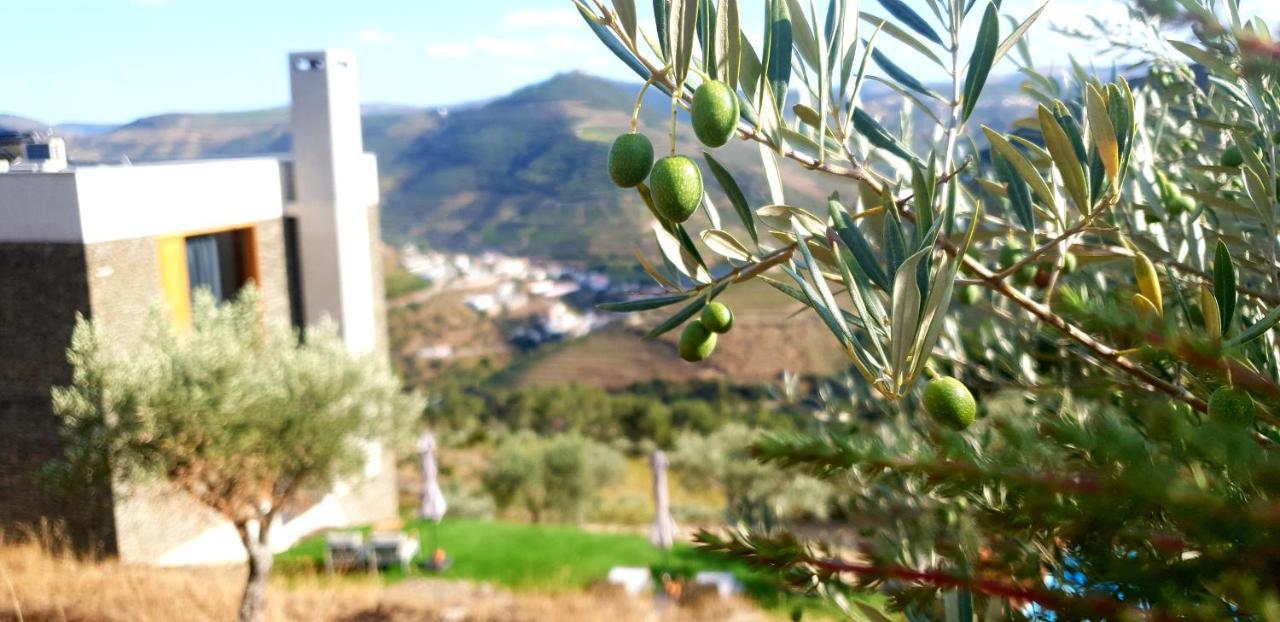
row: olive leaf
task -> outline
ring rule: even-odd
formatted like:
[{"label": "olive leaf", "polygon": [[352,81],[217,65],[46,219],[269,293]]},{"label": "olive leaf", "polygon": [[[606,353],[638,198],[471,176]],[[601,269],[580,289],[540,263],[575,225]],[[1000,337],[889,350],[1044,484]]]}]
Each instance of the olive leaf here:
[{"label": "olive leaf", "polygon": [[1037,111],[1042,137],[1055,165],[1072,200],[1081,214],[1087,215],[1091,210],[1089,203],[1083,168],[1071,140],[1062,126],[1050,111],[1042,104]]},{"label": "olive leaf", "polygon": [[752,259],[752,254],[730,234],[724,231],[716,229],[712,229],[701,232],[700,236],[704,244],[713,251],[729,259],[740,261],[748,261]]},{"label": "olive leaf", "polygon": [[937,44],[943,45],[943,41],[936,31],[917,13],[901,0],[878,0],[880,5],[894,17],[916,32]]},{"label": "olive leaf", "polygon": [[995,59],[999,36],[999,20],[995,3],[989,3],[983,17],[969,62],[963,92],[961,122],[967,121],[975,108]]},{"label": "olive leaf", "polygon": [[595,308],[602,311],[617,312],[635,312],[655,309],[688,300],[691,294],[687,293],[682,293],[649,298],[598,304]]},{"label": "olive leaf", "polygon": [[1266,315],[1261,319],[1243,331],[1236,337],[1226,343],[1224,347],[1234,347],[1245,344],[1260,337],[1277,324],[1280,323],[1280,306],[1274,308]]},{"label": "olive leaf", "polygon": [[868,13],[860,13],[859,17],[864,20],[920,53],[940,67],[945,68],[943,61],[926,45],[888,20]]},{"label": "olive leaf", "polygon": [[855,108],[853,112],[853,121],[854,129],[865,137],[872,145],[885,150],[909,162],[922,166],[923,162],[916,155],[911,152],[907,146],[885,129],[862,108]]},{"label": "olive leaf", "polygon": [[1093,84],[1088,84],[1086,98],[1086,106],[1090,135],[1104,170],[1114,187],[1119,181],[1119,147],[1114,126],[1102,95]]},{"label": "olive leaf", "polygon": [[664,60],[670,59],[671,55],[671,42],[668,35],[669,34],[668,27],[671,8],[671,0],[653,0],[652,4],[656,30],[659,41],[660,53]]},{"label": "olive leaf", "polygon": [[1005,193],[1009,200],[1013,211],[1019,222],[1028,233],[1034,233],[1035,229],[1034,211],[1029,187],[1027,183],[1014,169],[1013,165],[999,152],[992,155],[993,165],[997,175],[1005,185]]},{"label": "olive leaf", "polygon": [[732,89],[736,91],[741,71],[742,59],[741,32],[737,0],[720,0],[716,13],[715,40],[716,59],[715,63],[716,75]]},{"label": "olive leaf", "polygon": [[846,248],[853,254],[857,266],[881,289],[887,292],[890,288],[889,279],[876,258],[869,244],[862,233],[852,221],[843,207],[839,202],[839,194],[833,194],[830,198],[828,204],[837,235]]},{"label": "olive leaf", "polygon": [[1213,268],[1214,293],[1220,310],[1221,328],[1221,334],[1225,336],[1229,335],[1236,310],[1237,297],[1236,286],[1236,272],[1232,258],[1225,242],[1219,239],[1217,243]]},{"label": "olive leaf", "polygon": [[[609,29],[597,21],[595,17],[580,5],[574,4],[592,31],[603,44],[639,76],[647,80],[650,76],[648,69],[625,47]],[[654,0],[659,3],[664,0]]]},{"label": "olive leaf", "polygon": [[1056,213],[1056,199],[1052,189],[1036,169],[1009,140],[999,133],[986,126],[982,126],[983,131],[995,151],[999,153],[1028,184],[1035,193],[1050,210]]},{"label": "olive leaf", "polygon": [[921,293],[917,280],[917,266],[932,249],[925,249],[912,255],[904,261],[895,273],[891,302],[890,349],[891,372],[895,382],[900,385],[906,376],[906,361],[916,337],[916,332],[920,318]]},{"label": "olive leaf", "polygon": [[637,36],[637,15],[634,0],[613,0],[612,3],[625,32],[630,40],[635,44]]},{"label": "olive leaf", "polygon": [[670,0],[670,15],[668,25],[668,37],[673,50],[674,77],[677,85],[683,85],[687,77],[693,54],[694,41],[697,28],[697,20],[699,5],[699,0]]},{"label": "olive leaf", "polygon": [[776,110],[783,110],[790,82],[792,67],[793,27],[787,0],[768,0],[769,11],[767,17],[764,50],[765,59],[763,63],[767,81],[771,89]]},{"label": "olive leaf", "polygon": [[1039,17],[1048,5],[1050,0],[1046,0],[1022,22],[1016,26],[1014,30],[1000,44],[997,49],[993,60],[993,64],[997,62],[1015,46],[1020,42],[1027,31]]},{"label": "olive leaf", "polygon": [[727,281],[716,286],[709,291],[700,294],[688,305],[669,317],[645,335],[645,339],[653,339],[679,326],[697,314],[708,302],[716,297],[728,286]]},{"label": "olive leaf", "polygon": [[806,18],[804,9],[798,0],[786,0],[789,15],[792,22],[792,32],[795,49],[803,61],[816,70],[820,65],[819,57],[820,53],[817,39],[814,31]]},{"label": "olive leaf", "polygon": [[873,60],[888,76],[904,87],[929,97],[945,102],[945,98],[928,87],[909,73],[891,61],[887,56],[877,49],[871,52]]},{"label": "olive leaf", "polygon": [[758,244],[758,236],[754,220],[754,216],[743,192],[732,176],[710,153],[704,152],[704,158],[717,181],[726,195],[754,243]]}]

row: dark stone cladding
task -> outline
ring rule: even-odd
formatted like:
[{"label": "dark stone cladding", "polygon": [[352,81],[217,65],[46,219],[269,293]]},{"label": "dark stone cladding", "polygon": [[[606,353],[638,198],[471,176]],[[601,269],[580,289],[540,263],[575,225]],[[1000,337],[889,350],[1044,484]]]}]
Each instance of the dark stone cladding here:
[{"label": "dark stone cladding", "polygon": [[55,492],[42,474],[45,464],[62,454],[58,422],[52,414],[50,388],[71,382],[71,368],[65,357],[78,314],[90,314],[90,293],[85,246],[77,243],[0,243],[0,526],[7,538],[37,532],[46,525],[62,527],[78,550],[111,554],[116,550],[112,495],[106,484],[73,495]]}]

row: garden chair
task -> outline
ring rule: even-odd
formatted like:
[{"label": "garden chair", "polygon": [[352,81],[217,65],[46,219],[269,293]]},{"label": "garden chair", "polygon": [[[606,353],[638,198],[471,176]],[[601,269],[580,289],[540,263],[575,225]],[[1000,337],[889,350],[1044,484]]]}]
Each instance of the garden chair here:
[{"label": "garden chair", "polygon": [[367,548],[367,552],[370,557],[371,566],[379,570],[395,565],[399,565],[405,573],[409,572],[412,560],[420,552],[420,543],[417,538],[411,537],[399,532],[375,532],[370,538]]},{"label": "garden chair", "polygon": [[363,534],[359,532],[331,532],[326,535],[325,568],[327,574],[332,574],[339,569],[344,570],[355,568],[366,567],[369,563]]}]

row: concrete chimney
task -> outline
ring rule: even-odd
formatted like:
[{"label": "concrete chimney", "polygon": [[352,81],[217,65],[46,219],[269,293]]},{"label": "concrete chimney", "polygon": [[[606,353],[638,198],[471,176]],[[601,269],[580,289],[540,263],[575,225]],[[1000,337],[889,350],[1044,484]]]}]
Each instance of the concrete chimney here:
[{"label": "concrete chimney", "polygon": [[375,263],[378,194],[376,160],[363,151],[355,56],[347,50],[329,50],[293,53],[289,57],[291,81],[294,201],[288,208],[288,215],[296,217],[304,318],[309,325],[329,316],[338,323],[347,346],[354,352],[366,353],[380,346],[379,333],[382,329],[381,283],[373,282],[381,267]]}]

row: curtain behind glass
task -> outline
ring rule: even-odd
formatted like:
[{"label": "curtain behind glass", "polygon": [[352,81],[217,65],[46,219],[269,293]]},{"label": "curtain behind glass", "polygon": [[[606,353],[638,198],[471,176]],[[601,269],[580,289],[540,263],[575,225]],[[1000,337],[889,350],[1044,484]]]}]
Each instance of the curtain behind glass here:
[{"label": "curtain behind glass", "polygon": [[209,289],[215,301],[224,301],[223,280],[216,237],[212,234],[187,238],[186,243],[189,282],[193,299],[195,291],[201,288]]}]

